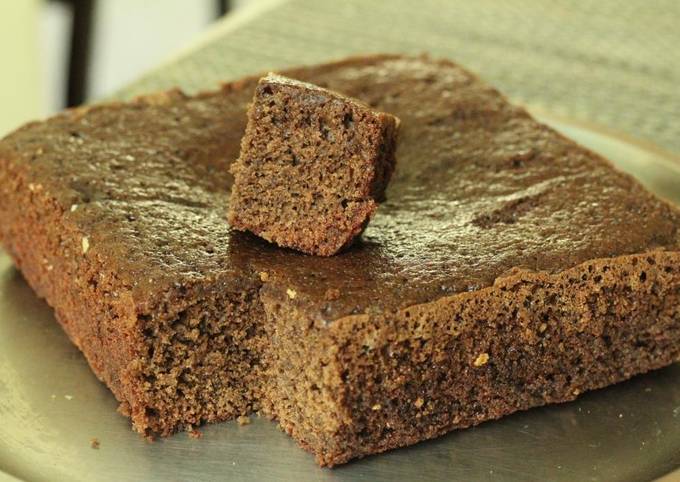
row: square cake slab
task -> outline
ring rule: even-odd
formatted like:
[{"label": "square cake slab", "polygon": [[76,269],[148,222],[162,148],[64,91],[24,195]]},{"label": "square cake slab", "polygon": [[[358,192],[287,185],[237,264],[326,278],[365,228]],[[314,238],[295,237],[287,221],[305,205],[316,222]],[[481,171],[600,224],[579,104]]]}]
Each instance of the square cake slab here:
[{"label": "square cake slab", "polygon": [[375,56],[287,71],[284,75],[336,90],[402,119],[398,165],[384,203],[359,243],[340,255],[322,259],[279,249],[250,235],[231,230],[225,218],[232,181],[228,166],[236,159],[257,77],[228,84],[218,91],[188,97],[174,90],[133,101],[74,109],[46,121],[28,124],[0,142],[0,240],[35,291],[47,300],[67,334],[83,352],[96,375],[109,386],[136,430],[147,435],[168,435],[177,430],[260,411],[275,419],[324,466],[409,444],[535,406],[574,399],[580,394],[677,361],[680,355],[680,213],[598,156],[541,124],[482,81],[455,64],[422,57]]}]

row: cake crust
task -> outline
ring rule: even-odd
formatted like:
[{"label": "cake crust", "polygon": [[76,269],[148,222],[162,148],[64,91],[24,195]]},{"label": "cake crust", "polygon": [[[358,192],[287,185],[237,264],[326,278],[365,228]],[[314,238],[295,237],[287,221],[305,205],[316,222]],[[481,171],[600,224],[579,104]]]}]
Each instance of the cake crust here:
[{"label": "cake crust", "polygon": [[232,230],[225,221],[232,180],[227,168],[237,158],[247,106],[258,78],[228,84],[219,91],[188,97],[176,92],[66,112],[46,121],[28,124],[0,142],[0,240],[33,288],[53,306],[58,320],[98,375],[111,389],[140,433],[165,435],[203,422],[225,420],[259,410],[269,414],[323,465],[335,465],[357,457],[408,444],[534,406],[573,399],[576,395],[676,361],[680,344],[680,213],[599,157],[539,123],[473,75],[452,63],[420,57],[376,56],[287,71],[286,75],[336,90],[401,118],[399,166],[382,205],[359,243],[335,257],[317,258],[275,248],[251,235]]}]

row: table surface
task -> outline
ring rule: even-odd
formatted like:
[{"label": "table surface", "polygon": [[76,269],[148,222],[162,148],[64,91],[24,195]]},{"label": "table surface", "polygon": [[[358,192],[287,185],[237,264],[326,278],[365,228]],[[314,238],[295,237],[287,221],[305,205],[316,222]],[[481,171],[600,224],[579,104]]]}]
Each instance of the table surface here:
[{"label": "table surface", "polygon": [[680,2],[676,0],[583,0],[516,0],[500,2],[496,0],[251,0],[251,4],[226,17],[193,46],[116,94],[124,97],[178,85],[190,92],[213,88],[220,82],[256,72],[324,61],[350,55],[373,52],[427,53],[456,60],[477,73],[517,101],[576,120],[594,122],[656,145],[680,155]]}]

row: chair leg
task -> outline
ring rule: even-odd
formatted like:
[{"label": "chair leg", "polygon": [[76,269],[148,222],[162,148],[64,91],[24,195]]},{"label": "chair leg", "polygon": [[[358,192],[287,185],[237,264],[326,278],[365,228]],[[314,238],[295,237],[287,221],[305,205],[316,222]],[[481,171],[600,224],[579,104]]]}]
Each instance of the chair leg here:
[{"label": "chair leg", "polygon": [[73,22],[71,31],[69,64],[68,69],[68,77],[67,106],[70,107],[79,105],[85,102],[87,96],[89,64],[91,48],[95,4],[95,0],[73,0]]},{"label": "chair leg", "polygon": [[231,7],[230,2],[231,4],[230,0],[216,0],[217,10],[217,16],[218,18],[223,16],[227,13],[228,13]]}]

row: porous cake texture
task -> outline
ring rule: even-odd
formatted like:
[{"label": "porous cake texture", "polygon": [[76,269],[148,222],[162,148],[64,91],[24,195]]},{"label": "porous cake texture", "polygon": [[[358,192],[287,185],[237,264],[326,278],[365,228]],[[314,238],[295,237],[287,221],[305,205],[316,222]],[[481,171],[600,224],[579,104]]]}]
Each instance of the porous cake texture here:
[{"label": "porous cake texture", "polygon": [[54,307],[56,317],[101,380],[109,386],[139,433],[165,435],[206,422],[226,420],[259,410],[278,420],[282,428],[327,466],[415,442],[535,406],[574,399],[578,395],[672,363],[680,356],[680,213],[605,160],[545,126],[464,69],[448,61],[387,55],[360,58],[288,71],[285,75],[343,93],[401,118],[399,162],[383,203],[358,243],[334,257],[315,257],[280,248],[229,227],[226,218],[232,181],[228,166],[237,158],[257,77],[227,84],[218,91],[188,97],[179,92],[168,92],[132,101],[71,110],[43,122],[29,123],[0,142],[0,240],[31,286]]},{"label": "porous cake texture", "polygon": [[383,197],[385,189],[394,169],[398,120],[391,115],[374,111],[364,104],[328,90],[271,73],[259,81],[248,114],[248,121],[238,160],[230,166],[235,179],[230,198],[228,222],[235,229],[248,230],[280,246],[292,248],[312,255],[329,256],[349,246],[364,229]]}]

